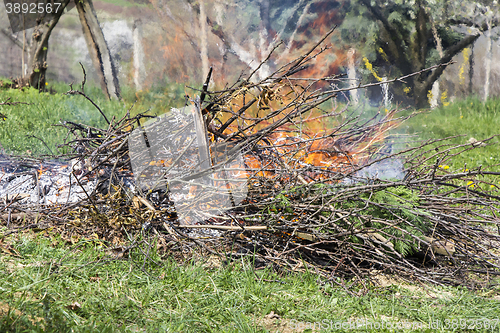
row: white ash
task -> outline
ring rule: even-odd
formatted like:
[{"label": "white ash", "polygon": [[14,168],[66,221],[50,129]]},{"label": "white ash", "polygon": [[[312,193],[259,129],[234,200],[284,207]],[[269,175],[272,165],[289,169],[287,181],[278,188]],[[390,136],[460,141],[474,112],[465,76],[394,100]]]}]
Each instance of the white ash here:
[{"label": "white ash", "polygon": [[17,172],[12,170],[8,171],[0,171],[0,196],[4,201],[17,200],[22,203],[59,204],[77,202],[88,197],[85,191],[89,194],[93,192],[97,183],[97,179],[90,179],[87,177],[77,179],[72,172],[71,166],[68,165],[51,163],[47,166],[42,165],[39,170],[33,169],[29,171]]}]

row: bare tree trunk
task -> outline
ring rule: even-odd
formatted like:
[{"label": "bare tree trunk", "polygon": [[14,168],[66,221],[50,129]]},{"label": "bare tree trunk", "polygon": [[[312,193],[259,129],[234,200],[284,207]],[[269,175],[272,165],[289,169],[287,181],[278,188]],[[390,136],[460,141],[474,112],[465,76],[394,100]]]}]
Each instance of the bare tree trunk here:
[{"label": "bare tree trunk", "polygon": [[[407,52],[407,43],[400,35],[397,28],[388,20],[377,6],[373,6],[371,0],[358,0],[361,4],[365,5],[372,16],[381,23],[390,38],[383,40],[389,45],[388,49],[392,58],[395,59],[394,64],[401,72],[404,76],[424,69],[426,62],[426,53],[428,40],[427,23],[429,23],[429,15],[425,13],[423,0],[417,1],[419,9],[416,20],[416,31],[412,40],[409,48],[411,52]],[[417,108],[429,107],[428,91],[431,90],[433,85],[443,72],[446,66],[441,66],[428,73],[424,73],[415,76],[407,81],[412,91],[411,96],[414,101]],[[447,47],[438,63],[442,65],[446,64],[452,60],[454,56],[474,42],[480,36],[480,32],[467,36],[451,46]],[[481,26],[479,30],[485,30],[486,27]]]},{"label": "bare tree trunk", "polygon": [[485,34],[486,40],[486,45],[485,66],[484,97],[484,101],[488,100],[489,94],[490,79],[491,73],[492,48],[491,31],[491,19],[487,20],[488,29]]},{"label": "bare tree trunk", "polygon": [[438,107],[438,102],[440,95],[440,90],[439,81],[435,81],[432,86],[431,92],[431,96],[432,96],[429,100],[430,107],[433,109],[437,107]]},{"label": "bare tree trunk", "polygon": [[[288,55],[291,49],[293,41],[294,41],[296,33],[301,26],[304,19],[308,12],[311,3],[307,3],[304,7],[304,8],[301,15],[300,15],[294,30],[289,39],[285,49],[279,56],[277,62],[281,61],[281,59],[285,59]],[[295,9],[294,7],[294,12],[300,8],[301,2],[298,4]],[[287,24],[285,24],[283,30],[279,33],[280,38],[285,29]],[[289,16],[292,17],[293,15]]]},{"label": "bare tree trunk", "polygon": [[[444,57],[444,53],[442,45],[442,41],[439,35],[436,27],[431,15],[429,15],[429,21],[431,24],[432,33],[436,43],[436,48],[441,59]],[[437,80],[432,84],[431,95],[432,97],[430,98],[429,103],[431,108],[436,108],[438,105],[438,101],[440,94],[440,90],[439,81]]]},{"label": "bare tree trunk", "polygon": [[[206,24],[210,28],[212,33],[218,37],[223,43],[225,48],[237,56],[240,60],[248,65],[251,70],[255,70],[258,66],[260,62],[260,58],[255,49],[246,50],[234,40],[234,38],[230,35],[225,34],[224,30],[224,26],[215,24],[206,14],[205,10],[203,10]],[[200,26],[204,26],[201,23],[202,17],[201,9],[202,5],[201,2],[196,2],[192,0],[186,0],[196,14],[197,13],[200,17]],[[265,63],[256,74],[259,77],[266,77],[269,72],[269,66]],[[204,52],[200,49],[200,55],[203,57]],[[208,64],[205,72],[208,73]]]},{"label": "bare tree trunk", "polygon": [[92,3],[92,0],[77,0],[75,2],[78,11],[84,34],[93,63],[101,82],[102,89],[107,98],[120,98],[120,89],[116,71],[108,46],[105,39]]},{"label": "bare tree trunk", "polygon": [[[427,31],[428,16],[421,1],[416,1],[419,8],[415,24],[416,30],[414,37],[414,41],[411,45],[412,58],[411,69],[412,72],[416,72],[426,67],[426,65],[428,32]],[[426,107],[430,104],[427,96],[432,84],[428,88],[425,83],[425,76],[429,73],[421,73],[411,78],[414,88],[412,89],[416,100],[416,106],[419,108]]]},{"label": "bare tree trunk", "polygon": [[133,58],[134,70],[133,74],[134,82],[137,92],[138,91],[142,90],[142,86],[144,79],[145,74],[144,57],[144,52],[142,42],[142,23],[140,19],[139,19],[134,22],[133,31]]},{"label": "bare tree trunk", "polygon": [[200,15],[199,13],[200,35],[200,48],[201,46],[200,52],[202,63],[202,79],[206,77],[208,73],[209,69],[208,50],[208,45],[207,24],[207,20],[204,0],[200,0],[199,3]]},{"label": "bare tree trunk", "polygon": [[24,28],[24,15],[23,17],[23,40],[22,57],[21,55],[22,61],[20,62],[22,62],[21,66],[22,70],[21,77],[24,78],[27,74],[27,66],[25,66],[25,55],[27,43],[26,35],[26,31]]},{"label": "bare tree trunk", "polygon": [[473,85],[474,67],[474,44],[472,44],[471,47],[471,53],[469,59],[469,85],[468,87],[469,95],[472,95],[473,93]]},{"label": "bare tree trunk", "polygon": [[[356,52],[354,48],[350,48],[348,52],[348,67],[347,71],[349,82],[349,88],[355,88],[358,84],[356,77],[355,58],[355,52]],[[357,106],[359,102],[358,94],[358,90],[354,89],[349,91],[351,103],[355,106]]]},{"label": "bare tree trunk", "polygon": [[44,90],[46,81],[47,59],[49,44],[49,38],[60,17],[64,12],[65,7],[67,6],[70,0],[65,0],[62,4],[62,9],[46,24],[40,24],[35,27],[33,31],[30,51],[28,69],[29,67],[29,85],[39,90]]}]

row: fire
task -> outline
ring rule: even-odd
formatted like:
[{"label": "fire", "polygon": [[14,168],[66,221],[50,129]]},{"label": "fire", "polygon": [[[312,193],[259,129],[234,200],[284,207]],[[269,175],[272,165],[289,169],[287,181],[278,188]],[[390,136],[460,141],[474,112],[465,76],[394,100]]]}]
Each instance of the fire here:
[{"label": "fire", "polygon": [[41,177],[43,174],[45,172],[49,169],[47,168],[43,168],[45,167],[41,164],[40,163],[40,167],[37,171],[38,173],[38,177]]},{"label": "fire", "polygon": [[346,172],[355,167],[360,161],[349,152],[342,149],[336,140],[330,137],[326,137],[314,138],[312,132],[306,131],[299,136],[295,133],[289,132],[274,133],[267,138],[271,144],[266,145],[257,153],[246,153],[245,160],[246,167],[258,177],[275,178],[278,170],[284,171],[287,173],[291,173],[301,170],[305,170],[304,175],[307,175],[308,180],[324,180],[330,178],[328,175],[336,172]]},{"label": "fire", "polygon": [[[301,173],[303,182],[318,181],[327,181],[337,173],[348,173],[365,164],[384,140],[388,131],[399,125],[398,121],[392,119],[394,111],[390,112],[379,122],[367,127],[355,137],[345,137],[337,133],[341,119],[336,118],[334,110],[328,113],[318,108],[313,108],[291,124],[287,122],[257,141],[257,148],[244,154],[244,166],[239,166],[248,170],[246,177],[260,177],[277,180],[277,178],[285,181],[289,179],[287,175]],[[256,102],[242,114],[241,118],[227,126],[222,133],[228,136],[251,136],[283,119],[295,111],[295,103],[302,93],[300,86],[284,82],[266,87],[257,95],[246,90],[235,92],[232,97],[223,108],[226,112],[220,111],[218,119],[222,125],[234,116],[236,110],[240,109],[254,98]]]}]

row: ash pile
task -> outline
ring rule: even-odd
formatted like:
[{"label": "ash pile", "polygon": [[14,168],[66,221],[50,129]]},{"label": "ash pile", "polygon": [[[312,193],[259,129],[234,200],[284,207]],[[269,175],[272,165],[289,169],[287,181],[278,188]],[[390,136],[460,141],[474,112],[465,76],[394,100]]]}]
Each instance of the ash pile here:
[{"label": "ash pile", "polygon": [[[105,130],[68,122],[60,124],[68,129],[70,141],[65,143],[74,152],[66,158],[79,163],[55,168],[68,180],[51,179],[49,191],[41,196],[46,182],[42,172],[37,181],[32,169],[22,176],[4,183],[3,193],[28,193],[32,211],[38,208],[40,223],[55,224],[82,230],[99,226],[103,236],[110,230],[133,230],[156,237],[166,251],[199,249],[216,254],[232,250],[231,258],[250,257],[261,265],[269,265],[278,270],[304,270],[306,266],[333,283],[351,287],[352,278],[362,283],[381,274],[396,274],[405,279],[441,284],[459,284],[471,286],[488,282],[490,277],[499,274],[499,184],[485,180],[500,176],[500,172],[478,168],[453,172],[441,167],[461,152],[494,143],[492,138],[456,146],[445,140],[435,140],[409,145],[407,138],[391,133],[408,117],[400,117],[395,109],[367,119],[334,107],[333,98],[348,89],[336,88],[343,77],[333,76],[316,78],[304,77],[316,56],[329,49],[318,44],[310,52],[281,67],[264,79],[254,79],[255,73],[264,63],[232,85],[217,91],[209,91],[210,72],[203,87],[189,98],[187,105],[161,116],[141,114],[131,117],[129,111],[122,119],[109,121]],[[6,199],[4,209],[28,212],[26,206]],[[13,191],[15,186],[22,188],[23,179],[39,191],[36,195],[24,189]],[[69,189],[54,192],[70,183]]]},{"label": "ash pile", "polygon": [[[51,205],[58,204],[79,202],[87,197],[85,193],[92,193],[97,183],[97,179],[79,179],[74,172],[78,173],[79,167],[74,168],[78,162],[71,164],[66,164],[62,162],[49,162],[30,159],[13,159],[7,156],[3,156],[0,162],[0,196],[3,202],[10,202],[15,201],[26,206],[33,204]],[[73,186],[79,182],[82,186]]]}]

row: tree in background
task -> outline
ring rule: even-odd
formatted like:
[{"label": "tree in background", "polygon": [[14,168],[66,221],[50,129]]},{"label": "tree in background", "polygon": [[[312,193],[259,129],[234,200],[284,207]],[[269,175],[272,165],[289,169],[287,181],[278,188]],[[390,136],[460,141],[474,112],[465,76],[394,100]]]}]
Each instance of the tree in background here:
[{"label": "tree in background", "polygon": [[100,80],[102,91],[108,99],[111,98],[120,99],[120,88],[116,69],[97,17],[92,1],[93,0],[75,0],[76,7],[78,11],[80,20],[87,45],[90,54],[95,68]]},{"label": "tree in background", "polygon": [[[426,68],[439,64],[447,64],[459,53],[477,40],[484,31],[489,31],[498,24],[498,20],[485,21],[480,17],[473,20],[467,18],[470,10],[483,5],[478,2],[469,2],[466,6],[455,1],[395,0],[390,1],[368,0],[356,0],[352,2],[353,8],[348,14],[341,29],[344,42],[363,45],[361,53],[365,55],[364,59],[365,65],[371,74],[379,79],[383,76],[398,76],[419,72]],[[443,72],[446,66],[442,66],[430,71],[424,72],[409,78],[405,82],[395,86],[395,94],[401,99],[411,99],[416,107],[428,107],[429,93],[433,85]]]},{"label": "tree in background", "polygon": [[[490,87],[491,67],[492,57],[492,40],[498,40],[498,36],[494,37],[492,35],[492,29],[496,24],[497,26],[500,14],[500,9],[498,5],[498,1],[484,0],[479,3],[480,4],[473,9],[475,13],[479,12],[481,16],[480,16],[488,28],[485,34],[487,42],[487,49],[485,63],[484,95],[483,96],[484,100],[488,99],[489,95]],[[477,25],[474,20],[469,19],[471,25]],[[473,15],[472,18],[478,17],[478,15]],[[468,18],[464,18],[465,20]]]},{"label": "tree in background", "polygon": [[[2,29],[2,33],[8,37],[17,45],[22,49],[22,69],[23,77],[16,79],[18,86],[23,86],[28,85],[40,90],[44,90],[45,88],[47,64],[47,56],[49,48],[49,39],[54,28],[58,22],[66,7],[71,0],[64,0],[61,5],[61,10],[56,13],[48,22],[43,22],[41,17],[37,19],[36,24],[31,35],[31,39],[26,39],[26,30],[23,31],[23,42],[20,41],[6,29]],[[25,66],[25,54],[27,53],[27,60]]]},{"label": "tree in background", "polygon": [[[164,75],[182,81],[190,78],[199,82],[203,80],[210,66],[214,67],[214,79],[222,84],[233,76],[238,76],[243,69],[255,70],[279,42],[283,40],[283,45],[276,52],[272,62],[261,67],[255,74],[255,78],[265,77],[272,72],[276,63],[284,64],[319,40],[323,34],[335,25],[341,23],[346,1],[326,0],[270,1],[270,0],[226,2],[215,0],[150,0],[156,11],[162,18],[164,34],[161,41],[164,51]],[[314,67],[308,68],[309,71],[316,70],[325,74],[332,74],[337,71],[344,52],[334,48],[321,56],[330,58],[318,58]]]},{"label": "tree in background", "polygon": [[[49,49],[49,39],[60,18],[64,13],[66,8],[71,1],[75,1],[78,11],[88,49],[101,82],[101,86],[104,94],[109,98],[120,98],[120,90],[116,71],[106,42],[100,26],[91,0],[66,0],[62,2],[61,9],[46,24],[39,19],[31,34],[31,38],[26,38],[26,30],[23,31],[23,41],[21,41],[7,29],[2,29],[1,32],[8,37],[14,43],[22,49],[22,70],[23,76],[15,80],[18,86],[30,86],[42,91],[45,89],[47,65],[47,56]],[[26,67],[25,64],[25,53],[28,54]],[[65,41],[57,41],[63,43]]]}]

